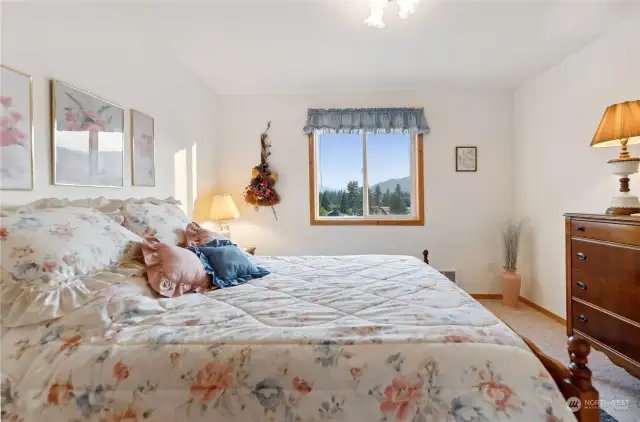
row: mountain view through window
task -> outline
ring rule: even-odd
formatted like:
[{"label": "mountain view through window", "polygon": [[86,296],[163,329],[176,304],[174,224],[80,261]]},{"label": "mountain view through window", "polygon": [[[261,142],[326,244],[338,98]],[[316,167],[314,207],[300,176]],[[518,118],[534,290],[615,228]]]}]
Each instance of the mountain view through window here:
[{"label": "mountain view through window", "polygon": [[340,218],[351,219],[359,217],[386,218],[405,218],[413,215],[413,181],[412,177],[413,143],[409,134],[323,134],[318,136],[316,144],[317,164],[317,213],[320,218]]}]

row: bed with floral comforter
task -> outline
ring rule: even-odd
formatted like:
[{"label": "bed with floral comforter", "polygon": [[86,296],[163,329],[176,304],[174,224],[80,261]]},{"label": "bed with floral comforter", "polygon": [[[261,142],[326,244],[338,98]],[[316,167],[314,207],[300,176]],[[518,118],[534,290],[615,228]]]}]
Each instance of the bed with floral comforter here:
[{"label": "bed with floral comforter", "polygon": [[213,421],[236,422],[269,421],[297,422],[452,421],[570,421],[575,420],[546,370],[517,335],[481,305],[428,265],[415,258],[398,256],[343,256],[339,257],[254,257],[256,263],[272,271],[271,275],[237,287],[168,299],[154,297],[142,279],[122,271],[95,275],[113,286],[99,292],[92,301],[69,315],[48,324],[8,329],[2,331],[2,420],[47,421]]}]

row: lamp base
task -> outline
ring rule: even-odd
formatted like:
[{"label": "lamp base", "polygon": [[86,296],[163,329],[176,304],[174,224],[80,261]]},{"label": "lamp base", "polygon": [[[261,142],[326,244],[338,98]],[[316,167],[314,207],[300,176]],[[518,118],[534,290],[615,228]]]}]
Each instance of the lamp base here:
[{"label": "lamp base", "polygon": [[230,236],[230,231],[229,220],[221,220],[220,223],[221,232],[223,235],[224,236],[229,239],[231,235]]},{"label": "lamp base", "polygon": [[640,157],[627,157],[622,159],[618,158],[609,161],[609,164],[613,169],[612,173],[620,178],[620,185],[619,194],[613,197],[611,201],[610,206],[606,211],[606,215],[629,215],[640,212],[640,201],[637,196],[631,194],[629,184],[630,180],[629,176],[637,172],[640,165]]},{"label": "lamp base", "polygon": [[634,208],[624,208],[611,207],[607,208],[606,213],[608,215],[620,216],[624,216],[631,215],[636,213],[640,213],[640,207]]}]

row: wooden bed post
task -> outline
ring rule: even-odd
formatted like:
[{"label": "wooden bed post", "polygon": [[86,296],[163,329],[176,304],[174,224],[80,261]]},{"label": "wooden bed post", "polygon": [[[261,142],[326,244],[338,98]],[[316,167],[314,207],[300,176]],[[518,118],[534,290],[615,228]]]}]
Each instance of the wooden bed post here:
[{"label": "wooden bed post", "polygon": [[568,400],[574,397],[579,399],[579,409],[574,413],[580,422],[596,422],[600,421],[599,405],[599,394],[592,384],[592,372],[587,366],[588,361],[587,357],[590,352],[590,347],[586,340],[571,336],[568,340],[568,351],[570,356],[569,373],[569,377],[565,379],[561,388],[564,396]]},{"label": "wooden bed post", "polygon": [[[592,372],[587,366],[588,361],[587,357],[591,349],[589,343],[583,339],[572,336],[567,341],[568,350],[570,361],[568,367],[556,359],[545,354],[529,339],[518,334],[516,330],[503,320],[503,323],[520,336],[549,373],[579,422],[600,422],[599,393],[592,385]],[[429,265],[428,250],[423,251],[424,262]]]},{"label": "wooden bed post", "polygon": [[568,349],[571,363],[567,367],[557,360],[545,354],[529,339],[521,336],[525,342],[547,370],[560,390],[574,414],[579,422],[600,422],[599,405],[599,394],[592,385],[591,378],[591,371],[587,366],[587,357],[590,351],[590,346],[585,340],[574,337],[568,339]]}]

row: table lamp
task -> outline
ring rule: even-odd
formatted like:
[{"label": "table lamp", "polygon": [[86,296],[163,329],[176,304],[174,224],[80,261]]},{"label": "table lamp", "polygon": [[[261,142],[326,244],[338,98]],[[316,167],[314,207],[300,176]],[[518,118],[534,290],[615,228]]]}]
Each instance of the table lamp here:
[{"label": "table lamp", "polygon": [[640,143],[640,100],[621,103],[609,106],[606,110],[591,143],[591,147],[607,147],[622,146],[619,157],[608,161],[612,168],[612,173],[620,178],[620,193],[612,198],[612,202],[605,213],[609,215],[629,215],[640,212],[640,202],[637,196],[631,195],[629,185],[629,176],[638,172],[640,157],[631,157],[628,151],[627,145]]},{"label": "table lamp", "polygon": [[228,238],[230,237],[230,233],[229,220],[233,220],[239,218],[239,211],[231,195],[225,194],[227,195],[215,195],[212,202],[209,218],[214,221],[220,221],[221,230],[222,234]]}]

